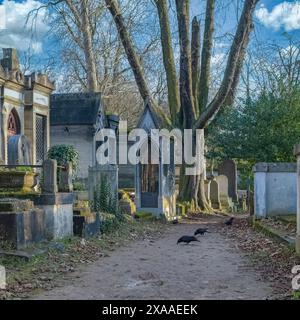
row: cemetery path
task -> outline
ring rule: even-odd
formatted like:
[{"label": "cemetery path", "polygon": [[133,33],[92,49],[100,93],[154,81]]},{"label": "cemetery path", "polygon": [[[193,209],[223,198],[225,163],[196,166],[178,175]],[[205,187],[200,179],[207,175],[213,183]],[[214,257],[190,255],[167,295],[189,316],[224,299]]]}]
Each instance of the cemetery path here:
[{"label": "cemetery path", "polygon": [[[220,219],[202,219],[192,220],[170,227],[163,237],[156,240],[146,240],[133,243],[129,246],[120,248],[113,252],[107,257],[102,258],[86,267],[81,271],[69,276],[61,282],[59,287],[50,291],[41,292],[31,299],[180,299],[266,299],[271,295],[272,291],[269,285],[263,281],[250,265],[249,261],[233,242],[220,233]],[[178,238],[185,234],[192,235],[197,228],[204,223],[209,226],[211,233],[199,237],[200,242],[187,245],[176,245]]]}]

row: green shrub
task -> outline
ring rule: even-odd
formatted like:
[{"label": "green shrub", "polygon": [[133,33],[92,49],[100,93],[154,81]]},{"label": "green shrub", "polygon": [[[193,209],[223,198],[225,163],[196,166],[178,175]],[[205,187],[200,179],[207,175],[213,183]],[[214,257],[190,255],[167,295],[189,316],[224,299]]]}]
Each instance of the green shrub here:
[{"label": "green shrub", "polygon": [[116,216],[117,215],[101,212],[100,215],[100,229],[101,233],[106,233],[112,231],[116,226],[119,222]]},{"label": "green shrub", "polygon": [[71,145],[56,145],[52,147],[51,147],[48,152],[48,158],[50,159],[57,160],[58,165],[64,166],[67,162],[71,162],[74,173],[76,173],[78,168],[79,156],[79,154],[75,148]]}]

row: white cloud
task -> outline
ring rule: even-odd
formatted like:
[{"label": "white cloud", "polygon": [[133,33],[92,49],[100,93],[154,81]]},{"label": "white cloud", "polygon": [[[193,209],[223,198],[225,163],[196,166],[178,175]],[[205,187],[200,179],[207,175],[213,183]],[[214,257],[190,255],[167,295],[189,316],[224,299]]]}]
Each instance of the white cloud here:
[{"label": "white cloud", "polygon": [[28,14],[42,5],[39,1],[29,0],[22,2],[18,2],[6,0],[0,5],[0,20],[2,23],[3,28],[0,27],[0,47],[13,47],[20,50],[26,50],[30,47],[35,53],[42,52],[42,40],[48,30],[48,27],[45,21],[46,10],[42,9],[40,10],[38,15],[32,14],[30,17],[29,21],[27,21]]},{"label": "white cloud", "polygon": [[259,9],[256,10],[255,15],[262,24],[267,27],[276,30],[283,28],[287,31],[291,31],[295,30],[300,29],[300,1],[288,2],[285,1],[275,6],[270,12],[263,4]]}]

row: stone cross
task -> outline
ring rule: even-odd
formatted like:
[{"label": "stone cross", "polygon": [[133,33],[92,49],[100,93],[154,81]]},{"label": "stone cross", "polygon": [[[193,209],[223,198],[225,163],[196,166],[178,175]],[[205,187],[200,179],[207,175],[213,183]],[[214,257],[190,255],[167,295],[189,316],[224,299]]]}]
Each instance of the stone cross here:
[{"label": "stone cross", "polygon": [[219,165],[218,172],[219,175],[225,175],[228,179],[228,196],[235,202],[239,201],[238,200],[237,191],[237,168],[236,164],[233,160],[229,159],[224,161]]},{"label": "stone cross", "polygon": [[56,193],[58,192],[57,179],[57,160],[48,159],[43,162],[43,178],[42,191],[45,193]]}]

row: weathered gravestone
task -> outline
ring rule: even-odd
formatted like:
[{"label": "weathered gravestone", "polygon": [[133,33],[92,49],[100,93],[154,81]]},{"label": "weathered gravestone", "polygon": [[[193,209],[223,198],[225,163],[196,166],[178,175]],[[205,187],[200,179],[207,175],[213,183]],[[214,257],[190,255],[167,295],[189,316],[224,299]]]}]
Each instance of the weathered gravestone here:
[{"label": "weathered gravestone", "polygon": [[43,180],[42,191],[45,193],[56,193],[58,192],[57,179],[57,160],[48,159],[43,162]]},{"label": "weathered gravestone", "polygon": [[220,210],[221,208],[220,196],[219,189],[219,185],[217,181],[216,180],[212,180],[210,186],[210,196],[211,204],[214,209],[216,209]]},{"label": "weathered gravestone", "polygon": [[68,162],[64,167],[59,170],[59,187],[58,185],[59,192],[73,192],[73,184],[72,179],[73,175],[72,164],[71,162]]},{"label": "weathered gravestone", "polygon": [[219,188],[219,192],[221,205],[227,209],[231,208],[230,207],[230,204],[228,194],[228,178],[224,175],[220,175],[216,177],[216,181],[218,182]]},{"label": "weathered gravestone", "polygon": [[218,172],[219,175],[225,175],[228,179],[228,195],[234,202],[238,202],[237,189],[237,168],[236,164],[233,160],[229,159],[224,161],[219,165]]},{"label": "weathered gravestone", "polygon": [[8,143],[8,164],[11,165],[29,165],[30,163],[30,144],[28,139],[23,135],[14,135],[9,138]]}]

